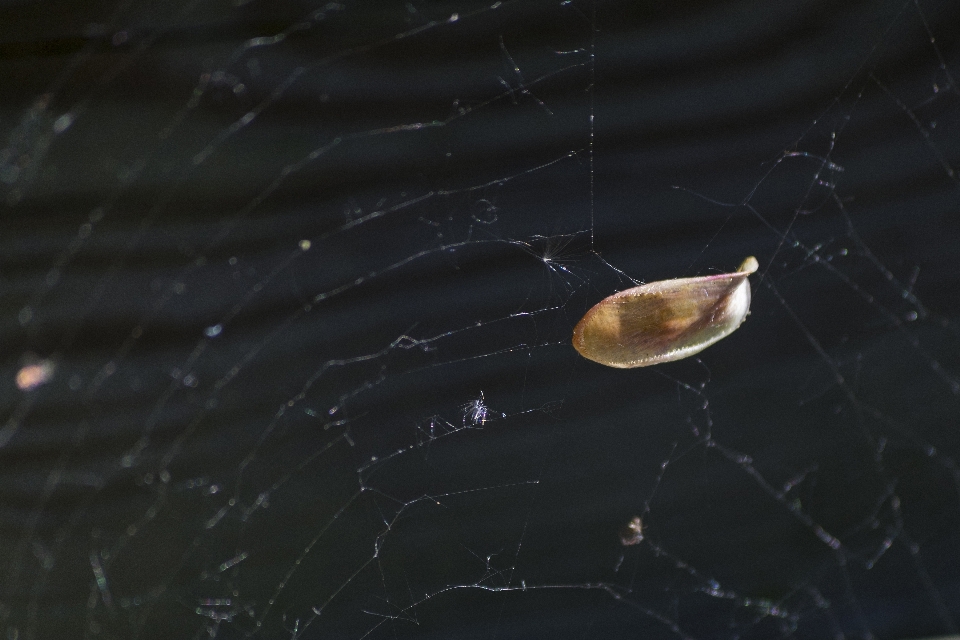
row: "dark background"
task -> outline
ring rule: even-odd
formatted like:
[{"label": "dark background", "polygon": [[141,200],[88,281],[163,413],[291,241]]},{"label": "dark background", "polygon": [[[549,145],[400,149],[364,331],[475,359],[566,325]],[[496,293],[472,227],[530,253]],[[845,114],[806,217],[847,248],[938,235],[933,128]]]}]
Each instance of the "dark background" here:
[{"label": "dark background", "polygon": [[[960,274],[958,269],[960,129],[960,2],[940,0],[853,2],[421,2],[23,2],[0,5],[0,620],[7,638],[906,638],[956,633],[960,624]],[[581,359],[568,343],[574,323],[597,300],[635,283],[733,270],[748,254],[758,257],[752,314],[736,333],[694,358],[644,369],[614,370]],[[53,375],[34,389],[17,388],[17,371],[39,363]],[[636,515],[644,520],[643,542],[624,547],[619,531]]]}]

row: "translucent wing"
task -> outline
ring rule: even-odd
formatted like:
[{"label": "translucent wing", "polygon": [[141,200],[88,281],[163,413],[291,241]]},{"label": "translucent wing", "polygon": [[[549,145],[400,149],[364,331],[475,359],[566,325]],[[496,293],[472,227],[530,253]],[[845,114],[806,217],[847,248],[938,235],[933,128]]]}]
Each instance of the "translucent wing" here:
[{"label": "translucent wing", "polygon": [[573,345],[584,357],[605,365],[620,368],[640,367],[684,358],[697,353],[736,330],[747,316],[750,303],[750,286],[747,277],[757,269],[757,262],[753,257],[746,259],[737,273],[659,281],[622,291],[603,300],[589,310],[574,329]]}]

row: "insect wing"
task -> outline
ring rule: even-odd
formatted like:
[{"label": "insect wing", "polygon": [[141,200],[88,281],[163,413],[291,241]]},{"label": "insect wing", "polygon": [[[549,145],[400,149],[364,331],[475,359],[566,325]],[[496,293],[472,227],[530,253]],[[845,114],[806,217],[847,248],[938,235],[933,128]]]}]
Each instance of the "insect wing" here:
[{"label": "insect wing", "polygon": [[694,354],[728,335],[742,323],[749,309],[750,289],[747,277],[753,270],[743,270],[738,273],[661,281],[629,289],[610,296],[593,307],[578,324],[574,331],[573,345],[584,357],[608,366],[623,368],[639,367],[680,359]]}]

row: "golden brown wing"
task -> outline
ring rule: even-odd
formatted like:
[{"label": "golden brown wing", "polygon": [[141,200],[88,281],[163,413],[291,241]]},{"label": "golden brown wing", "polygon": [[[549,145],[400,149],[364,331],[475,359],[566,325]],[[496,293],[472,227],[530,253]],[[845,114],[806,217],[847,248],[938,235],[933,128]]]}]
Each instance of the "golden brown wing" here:
[{"label": "golden brown wing", "polygon": [[737,273],[659,281],[622,291],[603,300],[589,310],[574,329],[573,345],[586,358],[612,367],[625,368],[644,366],[680,359],[695,354],[733,332],[744,320],[749,310],[750,300],[749,274],[756,270],[756,259],[748,258]]}]

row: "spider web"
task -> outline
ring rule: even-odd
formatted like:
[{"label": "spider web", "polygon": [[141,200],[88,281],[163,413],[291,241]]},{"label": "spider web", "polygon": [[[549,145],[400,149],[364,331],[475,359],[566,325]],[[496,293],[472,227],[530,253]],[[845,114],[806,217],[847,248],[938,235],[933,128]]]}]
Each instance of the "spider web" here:
[{"label": "spider web", "polygon": [[[0,616],[8,638],[461,638],[906,638],[959,632],[960,438],[960,339],[956,315],[960,96],[954,2],[730,3],[665,8],[624,2],[494,2],[410,3],[379,8],[349,3],[138,3],[3,6],[0,170],[4,411],[0,437],[3,537],[0,546]],[[751,316],[735,334],[691,359],[647,369],[608,370],[580,358],[570,345],[571,328],[592,303],[639,282],[733,270],[748,254],[758,257]]]}]

